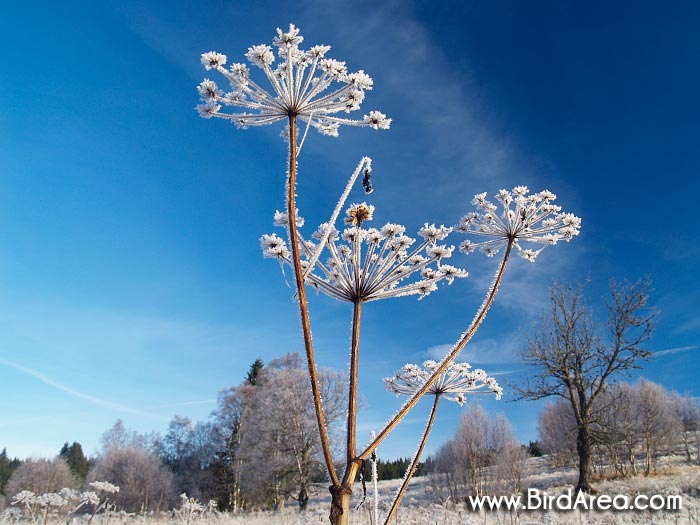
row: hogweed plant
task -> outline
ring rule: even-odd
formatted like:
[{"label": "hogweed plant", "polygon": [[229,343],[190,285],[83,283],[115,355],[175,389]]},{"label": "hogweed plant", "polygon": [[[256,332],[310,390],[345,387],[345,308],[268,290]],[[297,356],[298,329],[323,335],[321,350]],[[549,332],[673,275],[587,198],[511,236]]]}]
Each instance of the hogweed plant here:
[{"label": "hogweed plant", "polygon": [[[282,266],[292,267],[321,449],[330,479],[331,507],[329,519],[334,525],[348,523],[352,486],[363,463],[370,458],[378,446],[425,394],[453,395],[443,389],[448,377],[452,383],[464,369],[451,364],[474,334],[494,301],[512,250],[533,262],[544,246],[573,238],[579,232],[580,220],[552,203],[556,196],[546,191],[531,195],[524,185],[496,194],[502,210],[486,199],[486,194],[477,195],[473,201],[478,210],[465,216],[456,227],[437,226],[427,223],[418,232],[419,240],[405,234],[405,227],[390,222],[378,228],[365,227],[373,219],[374,207],[367,203],[351,204],[346,210],[342,232],[337,226],[340,213],[359,174],[366,192],[371,192],[371,160],[365,156],[357,165],[329,220],[306,237],[299,233],[304,224],[296,205],[297,159],[310,127],[324,135],[337,136],[341,125],[388,129],[392,120],[379,111],[372,111],[355,120],[340,115],[357,111],[374,82],[363,70],[349,74],[345,63],[326,57],[331,47],[321,44],[302,51],[303,38],[294,24],[285,32],[279,28],[271,45],[251,46],[245,56],[264,82],[255,79],[249,66],[237,62],[226,68],[227,56],[213,51],[202,54],[201,60],[206,70],[215,70],[228,80],[230,90],[225,91],[208,78],[197,87],[202,102],[196,108],[202,117],[227,119],[242,128],[285,121],[287,125],[283,134],[289,146],[286,186],[286,211],[275,213],[275,224],[286,229],[286,240],[273,233],[259,239],[264,256],[277,259]],[[488,293],[469,326],[446,356],[405,387],[409,398],[359,454],[356,441],[357,394],[362,306],[366,302],[411,295],[422,298],[436,290],[440,282],[450,284],[457,278],[467,277],[467,271],[443,262],[454,254],[455,246],[441,243],[456,230],[477,238],[463,242],[459,249],[467,254],[479,248],[491,257],[502,249],[504,254]],[[335,469],[320,392],[310,324],[306,286],[339,300],[353,304],[348,401],[346,459],[343,473]],[[497,392],[495,383],[473,378],[476,383]],[[298,141],[298,121],[307,123],[302,139]]]},{"label": "hogweed plant", "polygon": [[[403,481],[396,494],[384,522],[387,525],[395,513],[406,489],[415,472],[434,422],[440,398],[456,402],[462,407],[466,401],[467,395],[494,393],[497,400],[502,397],[502,389],[494,378],[487,375],[485,371],[481,369],[472,370],[471,364],[452,362],[432,383],[425,395],[435,396],[432,407],[425,429],[413,458],[405,473]],[[383,379],[387,389],[397,395],[411,395],[424,384],[429,381],[433,373],[438,367],[438,363],[433,360],[426,360],[421,367],[414,364],[407,364],[393,376]]]},{"label": "hogweed plant", "polygon": [[198,516],[200,516],[206,513],[212,514],[217,512],[217,502],[211,499],[206,506],[193,497],[189,497],[184,492],[179,495],[180,501],[180,506],[177,512],[181,517],[182,521],[185,525],[189,525]]},{"label": "hogweed plant", "polygon": [[81,492],[68,488],[63,488],[57,493],[45,493],[37,496],[34,492],[26,490],[20,492],[13,496],[10,504],[26,511],[34,525],[39,525],[39,517],[43,525],[47,524],[49,516],[53,514],[58,515],[63,512],[68,511],[63,517],[63,521],[69,523],[79,511],[91,507],[92,511],[86,523],[91,523],[96,514],[101,511],[106,511],[108,507],[109,495],[120,491],[119,487],[106,481],[95,481],[88,484],[96,490]]}]

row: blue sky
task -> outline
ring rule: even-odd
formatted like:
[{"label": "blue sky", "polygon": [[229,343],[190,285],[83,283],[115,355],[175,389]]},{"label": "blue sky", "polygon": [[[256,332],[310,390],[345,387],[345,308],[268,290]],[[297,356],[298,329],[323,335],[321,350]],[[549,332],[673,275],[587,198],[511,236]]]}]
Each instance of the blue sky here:
[{"label": "blue sky", "polygon": [[[574,242],[545,250],[535,264],[514,260],[494,308],[466,353],[466,359],[509,382],[525,371],[515,354],[545,305],[551,279],[576,283],[590,278],[587,290],[595,306],[605,297],[608,279],[652,277],[659,324],[649,348],[658,354],[640,373],[670,388],[700,396],[696,380],[700,365],[697,223],[693,201],[698,192],[700,119],[700,5],[694,2],[485,2],[226,2],[211,2],[53,2],[5,5],[0,23],[0,98],[0,402],[0,444],[12,456],[51,456],[67,441],[79,441],[88,453],[96,452],[100,435],[119,418],[138,432],[163,431],[174,414],[204,421],[214,407],[217,390],[239,383],[256,356],[267,362],[285,353],[303,350],[295,304],[276,263],[261,257],[257,238],[272,230],[272,213],[283,206],[285,151],[278,125],[241,131],[225,122],[198,118],[196,85],[207,76],[199,61],[200,53],[216,49],[238,62],[251,44],[270,43],[276,28],[296,23],[308,44],[331,44],[331,56],[369,73],[375,82],[360,111],[379,109],[394,119],[390,132],[344,128],[337,140],[311,132],[300,158],[299,206],[310,225],[325,221],[347,179],[362,155],[373,157],[377,223],[399,222],[414,232],[426,221],[453,225],[467,210],[473,194],[521,184],[556,192],[560,204],[583,219],[582,233]],[[452,260],[472,275],[420,302],[407,298],[369,304],[364,311],[360,388],[366,398],[359,429],[368,435],[400,406],[379,381],[404,364],[435,356],[458,338],[485,294],[497,261],[461,254]],[[350,306],[315,296],[310,307],[319,363],[331,367],[346,366],[351,312]],[[504,411],[523,441],[536,438],[536,418],[542,404],[483,400],[489,412]],[[410,454],[430,407],[420,405],[384,449],[387,458]],[[434,450],[457,427],[458,406],[443,409],[428,450]],[[366,199],[360,188],[350,200]]]}]

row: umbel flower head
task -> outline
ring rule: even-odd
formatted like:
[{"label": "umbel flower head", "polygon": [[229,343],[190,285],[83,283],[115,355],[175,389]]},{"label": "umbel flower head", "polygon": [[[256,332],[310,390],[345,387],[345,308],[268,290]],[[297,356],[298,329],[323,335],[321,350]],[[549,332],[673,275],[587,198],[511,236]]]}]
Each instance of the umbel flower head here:
[{"label": "umbel flower head", "polygon": [[[272,88],[270,93],[251,78],[249,66],[236,62],[226,69],[227,56],[213,51],[202,54],[201,60],[206,70],[216,69],[228,79],[231,90],[225,93],[214,81],[206,79],[197,87],[202,101],[196,108],[203,118],[217,117],[228,119],[241,127],[267,124],[286,119],[291,115],[295,115],[326,135],[337,136],[340,124],[371,127],[375,129],[388,129],[392,120],[377,111],[370,111],[361,121],[332,116],[337,113],[354,111],[359,109],[367,91],[372,89],[373,81],[363,70],[349,74],[345,63],[325,57],[331,46],[317,45],[305,50],[298,48],[303,39],[295,25],[290,24],[288,33],[277,28],[277,36],[273,40],[280,62],[273,68],[276,59],[272,47],[263,44],[250,47],[245,55],[250,64],[262,70]],[[221,111],[223,106],[240,107],[242,112],[230,113]]]},{"label": "umbel flower head", "polygon": [[[328,233],[328,240],[323,250],[329,251],[329,257],[325,263],[319,261],[306,278],[306,282],[327,295],[343,301],[371,301],[391,297],[419,295],[421,299],[437,289],[437,282],[444,280],[450,285],[456,278],[467,277],[467,271],[449,265],[441,264],[443,260],[451,256],[455,246],[438,245],[437,241],[444,240],[453,228],[425,224],[418,232],[423,241],[414,246],[416,239],[405,235],[405,226],[389,223],[380,228],[364,228],[364,223],[373,219],[374,206],[364,203],[351,205],[346,211],[345,223],[349,226],[341,233],[328,223],[323,223],[311,237],[320,241]],[[281,264],[292,265],[289,249],[279,235],[262,235],[260,239],[264,257],[277,258]],[[300,250],[303,255],[302,266],[306,271],[315,253],[316,245],[313,241],[306,240],[300,235]],[[275,215],[275,225],[286,226],[289,217],[278,211]],[[304,222],[297,216],[297,225]]]},{"label": "umbel flower head", "polygon": [[[511,241],[521,257],[533,262],[545,246],[555,244],[561,240],[569,241],[580,233],[581,219],[570,213],[562,213],[560,206],[553,204],[557,196],[546,190],[529,195],[527,186],[516,186],[512,191],[500,190],[495,196],[502,206],[502,211],[498,213],[498,207],[486,198],[486,193],[476,194],[472,202],[480,211],[466,214],[455,229],[462,232],[479,236],[486,239],[480,242],[464,241],[460,246],[460,250],[467,254],[479,248],[490,257]],[[536,249],[523,247],[522,243],[533,243],[541,246]]]},{"label": "umbel flower head", "polygon": [[[439,375],[427,392],[456,402],[461,406],[465,403],[467,394],[484,393],[494,393],[499,400],[502,395],[502,389],[494,378],[487,375],[483,369],[471,369],[471,365],[467,363],[456,363],[452,362],[443,373]],[[386,388],[397,395],[413,395],[433,374],[440,364],[435,361],[427,359],[421,367],[415,364],[407,364],[393,376],[384,379]]]}]

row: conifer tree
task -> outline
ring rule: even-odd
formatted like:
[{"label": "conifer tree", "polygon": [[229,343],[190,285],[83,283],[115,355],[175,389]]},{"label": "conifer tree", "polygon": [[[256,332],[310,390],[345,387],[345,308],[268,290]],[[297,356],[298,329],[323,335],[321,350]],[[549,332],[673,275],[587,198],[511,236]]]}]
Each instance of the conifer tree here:
[{"label": "conifer tree", "polygon": [[85,481],[89,468],[89,463],[83,452],[82,447],[79,442],[74,442],[69,446],[66,441],[61,449],[59,456],[65,460],[71,471],[81,483]]},{"label": "conifer tree", "polygon": [[257,358],[251,365],[249,370],[247,374],[245,382],[250,385],[254,386],[258,383],[259,375],[264,366],[264,364],[261,358]]},{"label": "conifer tree", "polygon": [[4,449],[0,453],[0,495],[5,494],[4,490],[5,486],[12,475],[12,474],[21,463],[17,458],[10,460],[7,454],[6,448],[2,448]]}]

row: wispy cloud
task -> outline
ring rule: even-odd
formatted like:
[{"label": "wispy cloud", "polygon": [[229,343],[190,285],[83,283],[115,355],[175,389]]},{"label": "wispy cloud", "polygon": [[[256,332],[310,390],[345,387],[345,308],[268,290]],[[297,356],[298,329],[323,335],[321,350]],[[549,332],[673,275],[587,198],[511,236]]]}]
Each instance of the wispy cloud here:
[{"label": "wispy cloud", "polygon": [[667,349],[653,351],[653,355],[657,357],[661,357],[663,356],[676,354],[689,351],[700,350],[700,346],[686,346],[682,347],[679,347]]},{"label": "wispy cloud", "polygon": [[31,377],[50,387],[98,406],[117,412],[134,414],[159,419],[167,419],[163,416],[150,413],[123,405],[88,394],[67,386],[49,377],[43,373],[35,369],[29,368],[10,360],[0,357],[0,364],[10,367],[23,374]]},{"label": "wispy cloud", "polygon": [[[457,359],[459,361],[468,362],[474,366],[479,367],[485,364],[496,364],[513,363],[518,361],[517,355],[523,341],[515,333],[511,335],[496,339],[497,338],[482,339],[470,342],[461,353]],[[441,360],[452,348],[452,344],[441,344],[427,348],[425,352],[425,357],[429,359]]]}]

